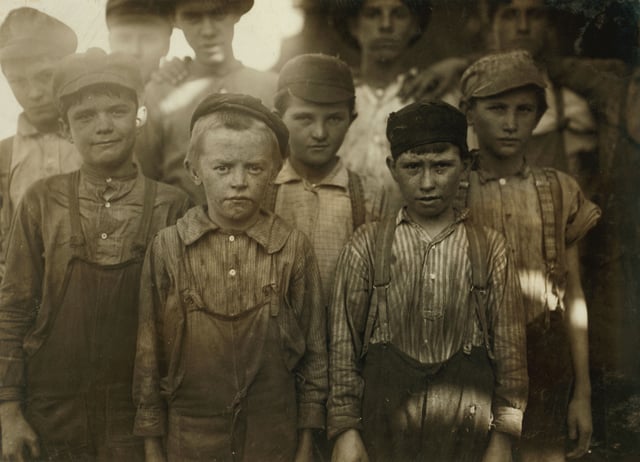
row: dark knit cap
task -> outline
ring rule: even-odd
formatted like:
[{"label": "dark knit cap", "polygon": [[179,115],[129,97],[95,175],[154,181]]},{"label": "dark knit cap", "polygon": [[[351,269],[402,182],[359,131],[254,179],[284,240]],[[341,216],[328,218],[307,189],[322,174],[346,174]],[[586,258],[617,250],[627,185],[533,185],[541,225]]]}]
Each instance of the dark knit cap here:
[{"label": "dark knit cap", "polygon": [[132,90],[141,95],[144,87],[139,68],[135,60],[129,56],[121,53],[106,54],[101,48],[91,48],[85,53],[78,53],[67,57],[58,64],[54,73],[53,84],[54,95],[58,100],[62,97],[76,92],[88,86],[96,84],[115,84]]},{"label": "dark knit cap", "polygon": [[[210,4],[213,9],[220,10],[226,12],[233,12],[237,14],[242,15],[248,12],[252,8],[254,4],[254,0],[209,0],[207,4]],[[176,5],[188,2],[192,0],[174,0]]]},{"label": "dark knit cap", "polygon": [[73,53],[77,46],[77,36],[71,28],[57,19],[33,8],[23,7],[11,10],[0,26],[0,60],[27,58],[42,55],[61,57]]},{"label": "dark knit cap", "polygon": [[391,146],[391,153],[394,158],[405,152],[424,145],[440,142],[448,142],[458,146],[464,155],[468,152],[466,139],[467,135],[467,128],[466,117],[454,107],[441,101],[420,101],[408,105],[396,112],[391,113],[388,118],[386,134]]},{"label": "dark knit cap", "polygon": [[279,117],[262,104],[260,99],[244,94],[220,93],[210,95],[200,102],[193,113],[190,124],[190,131],[192,131],[194,126],[198,119],[207,115],[220,111],[237,111],[248,115],[265,123],[274,133],[277,139],[280,152],[283,158],[287,156],[289,134],[288,129]]},{"label": "dark knit cap", "polygon": [[355,92],[352,74],[348,64],[337,58],[322,54],[304,54],[295,57],[288,61],[282,68],[280,72],[277,87],[278,91],[285,89],[291,94],[304,100],[317,103],[335,103],[352,100],[355,96]]},{"label": "dark knit cap", "polygon": [[165,19],[170,22],[174,11],[175,0],[108,0],[106,6],[106,15],[107,23],[118,17],[137,16],[153,17]]}]

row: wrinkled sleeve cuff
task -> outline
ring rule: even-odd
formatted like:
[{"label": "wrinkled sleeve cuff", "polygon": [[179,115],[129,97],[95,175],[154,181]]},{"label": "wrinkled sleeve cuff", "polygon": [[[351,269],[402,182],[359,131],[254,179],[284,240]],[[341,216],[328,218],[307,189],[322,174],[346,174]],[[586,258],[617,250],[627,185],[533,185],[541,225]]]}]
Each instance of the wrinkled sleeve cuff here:
[{"label": "wrinkled sleeve cuff", "polygon": [[166,431],[166,423],[167,419],[166,410],[155,408],[145,408],[139,407],[136,413],[134,429],[134,434],[143,437],[159,437],[165,435]]},{"label": "wrinkled sleeve cuff", "polygon": [[0,402],[17,401],[22,401],[24,396],[22,387],[2,387],[0,390]]},{"label": "wrinkled sleeve cuff", "polygon": [[324,405],[317,403],[300,403],[298,410],[298,428],[303,429],[324,429],[326,420],[326,410]]},{"label": "wrinkled sleeve cuff", "polygon": [[501,406],[493,409],[493,422],[492,426],[494,430],[499,432],[504,433],[516,438],[520,437],[522,429],[523,411],[512,407]]},{"label": "wrinkled sleeve cuff", "polygon": [[334,409],[330,410],[327,423],[327,435],[329,439],[333,439],[342,433],[350,429],[362,430],[362,419],[359,411],[357,411],[350,407],[345,406],[339,409]]}]

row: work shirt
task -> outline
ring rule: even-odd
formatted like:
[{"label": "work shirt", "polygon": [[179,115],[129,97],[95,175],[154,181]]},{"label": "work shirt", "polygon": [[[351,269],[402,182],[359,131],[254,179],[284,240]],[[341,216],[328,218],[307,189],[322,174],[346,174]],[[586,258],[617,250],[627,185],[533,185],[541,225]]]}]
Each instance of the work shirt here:
[{"label": "work shirt", "polygon": [[[482,332],[477,321],[470,321],[468,314],[472,300],[471,283],[472,279],[467,236],[463,222],[467,212],[460,214],[456,221],[432,239],[403,209],[398,212],[390,266],[390,284],[388,288],[389,324],[391,332],[391,343],[402,352],[424,364],[442,363],[460,351],[469,338],[468,331],[472,328],[472,346],[483,346]],[[339,258],[330,313],[330,395],[328,405],[328,431],[330,438],[349,428],[361,429],[361,406],[364,384],[361,374],[362,363],[354,346],[354,337],[363,339],[374,276],[373,272],[377,223],[360,228],[343,250]],[[486,229],[488,253],[488,281],[487,315],[493,340],[495,382],[496,386],[492,405],[495,430],[519,436],[527,395],[524,319],[520,292],[504,239],[494,231]],[[377,319],[371,339],[372,344],[382,342]]]},{"label": "work shirt", "polygon": [[148,120],[137,140],[136,149],[138,160],[145,174],[150,177],[178,187],[187,192],[195,203],[202,204],[206,202],[203,188],[194,184],[184,166],[184,162],[190,139],[190,123],[193,112],[202,99],[213,93],[241,93],[260,98],[267,107],[271,107],[276,88],[277,76],[272,73],[259,71],[246,67],[238,61],[234,61],[225,69],[224,74],[197,74],[193,69],[194,62],[187,63],[190,73],[189,77],[177,86],[152,82],[147,85],[145,93],[145,103],[148,109]]},{"label": "work shirt", "polygon": [[[529,167],[524,163],[520,171],[515,175],[503,178],[482,169],[482,163],[480,157],[480,168],[470,173],[467,204],[471,211],[474,221],[497,230],[506,237],[513,262],[516,266],[522,291],[528,323],[549,309],[563,309],[562,297],[557,298],[557,306],[547,306],[548,287],[551,281],[547,281],[546,263],[544,257],[542,215],[534,178]],[[600,216],[600,209],[585,198],[576,181],[566,174],[556,171],[562,195],[562,204],[553,204],[562,208],[562,234],[559,244],[566,248],[578,242],[597,222]],[[564,287],[560,287],[560,294],[564,293]]]},{"label": "work shirt", "polygon": [[[165,434],[167,422],[167,401],[182,389],[178,388],[185,373],[180,360],[185,336],[185,304],[203,306],[211,316],[240,316],[266,303],[273,289],[280,294],[279,318],[285,321],[282,334],[282,347],[289,358],[287,364],[295,366],[293,372],[301,378],[297,382],[298,424],[300,428],[324,428],[327,388],[326,315],[321,303],[321,284],[316,260],[308,240],[299,232],[291,228],[275,215],[261,211],[256,223],[244,232],[232,233],[222,229],[210,220],[205,206],[198,206],[188,211],[182,219],[156,236],[147,253],[141,281],[139,334],[134,383],[134,396],[138,406],[135,433],[141,436],[159,436]],[[196,287],[187,294],[180,292],[182,262],[189,265]],[[270,316],[269,308],[260,310],[259,319]],[[265,339],[251,337],[245,340],[258,345]],[[239,364],[240,376],[246,371]],[[273,270],[258,271],[265,267]],[[199,299],[192,302],[189,297]]]},{"label": "work shirt", "polygon": [[[7,256],[7,271],[0,288],[0,401],[17,400],[23,398],[25,360],[44,342],[44,332],[51,321],[51,307],[61,299],[66,269],[72,257],[71,228],[69,213],[69,174],[63,174],[40,180],[28,189],[17,209],[10,234],[10,243]],[[121,178],[109,178],[99,177],[82,169],[80,174],[79,195],[81,225],[88,247],[89,260],[101,265],[117,264],[132,259],[132,243],[137,234],[142,216],[144,197],[144,182],[141,175],[136,174]],[[188,209],[188,199],[181,191],[166,185],[158,185],[156,200],[151,227],[152,233],[174,222]]]},{"label": "work shirt", "polygon": [[[273,183],[278,185],[278,193],[275,206],[275,212],[292,226],[301,231],[309,238],[317,257],[327,303],[330,298],[335,270],[335,265],[341,250],[353,233],[353,224],[352,205],[349,188],[348,173],[341,159],[326,177],[316,184],[311,184],[296,172],[288,159]],[[374,188],[370,181],[363,179],[365,218],[366,223],[380,218],[385,206],[383,188]]]},{"label": "work shirt", "polygon": [[[387,192],[389,205],[395,213],[402,203],[400,192],[386,165],[386,158],[390,156],[391,150],[386,135],[387,119],[390,113],[397,111],[414,100],[403,100],[398,96],[406,77],[402,74],[385,88],[374,88],[362,82],[356,82],[355,95],[357,117],[351,124],[338,153],[347,168],[360,175],[371,180],[375,184],[383,185]],[[449,95],[444,95],[442,100],[457,105],[457,101],[449,101]]]}]

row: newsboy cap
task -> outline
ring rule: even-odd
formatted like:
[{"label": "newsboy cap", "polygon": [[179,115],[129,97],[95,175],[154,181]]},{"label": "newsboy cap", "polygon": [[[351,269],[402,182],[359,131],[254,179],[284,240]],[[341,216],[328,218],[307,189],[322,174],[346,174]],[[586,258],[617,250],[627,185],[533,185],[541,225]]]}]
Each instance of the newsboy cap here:
[{"label": "newsboy cap", "polygon": [[[240,15],[244,15],[246,13],[252,8],[254,4],[254,0],[208,0],[208,3],[212,5],[214,8],[222,10],[226,12],[233,12]],[[194,0],[174,0],[176,6]]]},{"label": "newsboy cap", "polygon": [[390,114],[388,118],[386,134],[391,146],[391,153],[394,158],[405,152],[424,145],[440,142],[447,142],[458,146],[464,156],[468,151],[466,139],[467,135],[467,128],[466,117],[456,108],[446,103],[439,101],[420,101],[409,104],[398,111]]},{"label": "newsboy cap", "polygon": [[67,25],[55,18],[33,8],[22,7],[10,11],[0,26],[0,60],[27,58],[43,55],[48,55],[56,57],[61,57],[73,53],[77,46],[77,38],[75,32]]},{"label": "newsboy cap", "polygon": [[304,100],[317,103],[335,103],[352,100],[355,96],[355,92],[352,74],[348,65],[338,58],[322,54],[304,54],[295,57],[288,61],[281,69],[278,80],[278,91],[286,89],[291,94]]},{"label": "newsboy cap", "polygon": [[514,50],[512,51],[490,54],[476,61],[467,68],[461,79],[462,98],[467,101],[473,98],[480,98],[492,96],[514,89],[531,85],[544,89],[546,84],[542,75],[530,54],[523,50]]},{"label": "newsboy cap", "polygon": [[287,127],[278,116],[262,104],[260,99],[247,95],[242,94],[224,93],[219,93],[210,95],[201,101],[196,108],[193,113],[190,124],[190,131],[192,131],[195,124],[201,117],[221,111],[237,111],[248,115],[265,123],[274,133],[277,139],[280,152],[283,158],[287,156],[289,133]]},{"label": "newsboy cap", "polygon": [[79,53],[66,57],[58,64],[54,73],[53,82],[54,95],[58,99],[78,91],[88,86],[96,84],[115,84],[133,90],[140,97],[144,87],[139,68],[135,60],[129,56],[121,53],[108,54],[98,48],[91,48],[85,53]]},{"label": "newsboy cap", "polygon": [[108,0],[106,6],[106,18],[108,24],[115,18],[131,16],[140,16],[160,18],[170,21],[174,11],[175,0]]}]

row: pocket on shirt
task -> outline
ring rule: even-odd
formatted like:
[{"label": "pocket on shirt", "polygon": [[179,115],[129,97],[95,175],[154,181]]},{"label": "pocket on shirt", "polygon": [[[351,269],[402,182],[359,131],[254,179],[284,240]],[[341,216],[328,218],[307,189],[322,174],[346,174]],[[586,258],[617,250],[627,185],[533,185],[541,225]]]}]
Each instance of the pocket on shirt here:
[{"label": "pocket on shirt", "polygon": [[443,317],[444,313],[444,304],[435,304],[428,307],[422,309],[423,318],[427,320],[432,321],[438,320]]}]

